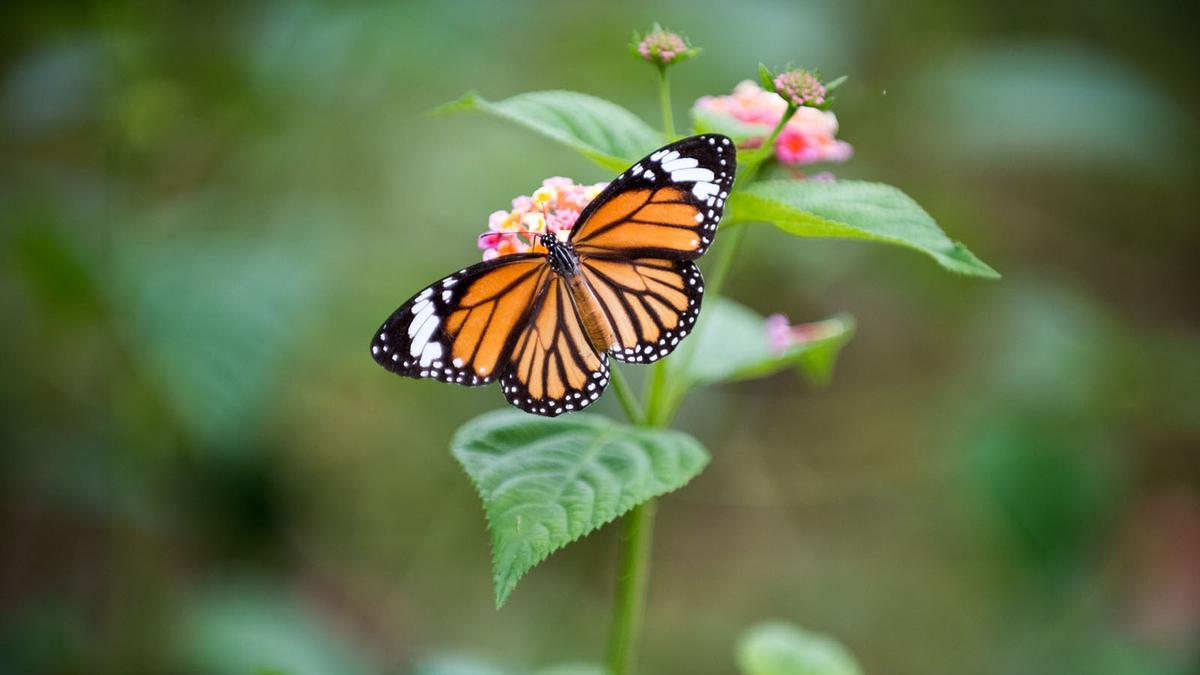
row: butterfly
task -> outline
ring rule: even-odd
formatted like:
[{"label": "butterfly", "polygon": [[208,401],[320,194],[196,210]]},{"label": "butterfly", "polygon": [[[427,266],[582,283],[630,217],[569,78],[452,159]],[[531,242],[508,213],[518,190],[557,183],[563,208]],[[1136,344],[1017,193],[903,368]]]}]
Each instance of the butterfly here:
[{"label": "butterfly", "polygon": [[719,135],[692,136],[659,148],[619,175],[583,209],[565,242],[550,232],[539,235],[531,252],[507,254],[463,269],[426,287],[395,310],[372,337],[371,354],[377,363],[396,374],[476,387],[498,380],[508,402],[524,411],[550,417],[584,408],[599,398],[609,379],[608,356],[624,362],[651,363],[671,353],[692,329],[700,310],[704,285],[695,262],[711,245],[736,173],[736,150],[729,138]]}]

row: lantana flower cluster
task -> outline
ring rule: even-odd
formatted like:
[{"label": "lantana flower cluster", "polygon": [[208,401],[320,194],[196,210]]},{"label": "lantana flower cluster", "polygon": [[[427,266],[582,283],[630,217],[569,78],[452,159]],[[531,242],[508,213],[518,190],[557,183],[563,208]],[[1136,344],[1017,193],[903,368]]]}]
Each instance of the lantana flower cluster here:
[{"label": "lantana flower cluster", "polygon": [[[851,157],[853,150],[850,144],[837,139],[838,121],[833,112],[802,105],[781,131],[774,144],[775,157],[781,163],[794,166],[822,162],[843,162]],[[709,113],[730,118],[744,125],[761,128],[761,135],[753,135],[740,144],[747,148],[760,147],[786,113],[789,105],[780,95],[766,90],[753,81],[745,80],[738,84],[730,96],[704,96],[695,103],[697,108]],[[786,91],[798,98],[813,97],[812,103],[824,102],[825,90],[814,88],[809,82],[783,82],[789,87]]]},{"label": "lantana flower cluster", "polygon": [[542,185],[529,196],[519,196],[513,199],[511,211],[498,210],[489,215],[488,231],[478,237],[478,245],[483,251],[483,260],[487,261],[508,254],[528,252],[537,244],[536,237],[544,233],[553,233],[561,240],[565,240],[584,207],[589,203],[608,185],[604,182],[588,185],[576,183],[569,178],[553,177],[544,180]]}]

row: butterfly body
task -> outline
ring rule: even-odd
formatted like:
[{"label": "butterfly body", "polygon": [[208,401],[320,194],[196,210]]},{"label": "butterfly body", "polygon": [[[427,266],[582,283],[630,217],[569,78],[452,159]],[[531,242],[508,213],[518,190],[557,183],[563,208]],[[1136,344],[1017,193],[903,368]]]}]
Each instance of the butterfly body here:
[{"label": "butterfly body", "polygon": [[736,157],[731,140],[717,134],[685,138],[651,153],[612,181],[580,214],[566,242],[551,234],[541,235],[534,252],[506,255],[469,267],[432,284],[399,307],[378,330],[371,343],[372,357],[385,368],[399,375],[476,386],[499,380],[507,401],[528,412],[550,416],[581,409],[597,399],[608,382],[608,357],[635,363],[650,363],[672,352],[695,324],[703,293],[703,280],[694,262],[711,244],[733,181]]},{"label": "butterfly body", "polygon": [[560,242],[555,235],[543,234],[540,239],[542,244],[547,250],[547,259],[552,269],[565,283],[573,305],[587,334],[590,343],[597,352],[604,353],[617,344],[616,336],[604,313],[594,291],[580,272],[580,264],[578,256],[569,242]]}]

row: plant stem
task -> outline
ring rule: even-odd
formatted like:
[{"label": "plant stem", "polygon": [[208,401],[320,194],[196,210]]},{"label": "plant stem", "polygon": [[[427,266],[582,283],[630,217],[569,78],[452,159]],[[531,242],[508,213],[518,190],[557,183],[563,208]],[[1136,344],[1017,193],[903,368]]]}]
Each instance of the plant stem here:
[{"label": "plant stem", "polygon": [[766,140],[747,163],[747,169],[739,173],[735,180],[735,186],[749,182],[755,177],[760,167],[771,155],[775,141],[787,123],[794,115],[799,107],[789,103],[787,109]]},{"label": "plant stem", "polygon": [[652,499],[633,508],[624,518],[620,538],[620,553],[616,581],[616,599],[608,649],[607,665],[611,675],[628,675],[633,671],[636,643],[644,610],[649,567],[656,501]]},{"label": "plant stem", "polygon": [[[610,675],[628,675],[632,673],[635,661],[635,650],[644,612],[650,562],[656,500],[651,499],[634,507],[623,519],[618,540],[620,549],[616,581],[614,610],[610,631],[607,662]],[[631,422],[640,426],[662,426],[665,422],[662,416],[664,397],[668,391],[665,364],[661,361],[655,364],[647,387],[645,408],[638,409],[637,400],[618,369],[613,368],[611,379],[626,415]],[[670,83],[666,66],[659,68],[658,90],[664,133],[669,140],[675,140],[675,130],[671,104]]]},{"label": "plant stem", "polygon": [[625,379],[621,370],[614,365],[610,370],[610,379],[623,411],[630,422],[636,425],[642,425],[646,423],[645,414],[639,404],[635,395]]},{"label": "plant stem", "polygon": [[[610,630],[608,653],[608,670],[611,675],[629,675],[634,667],[636,643],[644,611],[656,501],[651,499],[634,507],[622,520],[618,541],[620,551],[617,572],[613,615]],[[659,361],[651,375],[646,408],[639,409],[634,395],[618,369],[613,369],[611,379],[626,414],[631,422],[640,426],[653,426],[656,421],[652,419],[656,403],[661,398],[664,387],[664,372]]]},{"label": "plant stem", "polygon": [[739,251],[745,235],[746,223],[739,224],[730,224],[731,231],[722,246],[710,279],[706,285],[706,289],[714,298],[722,290]]},{"label": "plant stem", "polygon": [[669,141],[675,139],[675,131],[672,111],[668,70],[666,66],[659,66],[659,73],[658,90],[663,120],[663,126],[664,132]]},{"label": "plant stem", "polygon": [[653,365],[648,386],[644,417],[646,426],[665,426],[660,418],[660,413],[662,409],[663,398],[668,387],[666,380],[667,371],[665,361],[660,360]]}]

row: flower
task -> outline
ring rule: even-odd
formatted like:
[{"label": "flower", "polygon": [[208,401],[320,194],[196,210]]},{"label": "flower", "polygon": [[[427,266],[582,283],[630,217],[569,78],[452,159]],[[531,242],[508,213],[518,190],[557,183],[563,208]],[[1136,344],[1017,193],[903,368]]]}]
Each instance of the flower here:
[{"label": "flower", "polygon": [[574,183],[570,178],[552,177],[547,179],[529,196],[518,196],[512,200],[512,211],[497,210],[488,217],[488,231],[478,237],[478,247],[483,250],[483,260],[490,260],[505,255],[528,252],[534,248],[538,235],[548,232],[554,233],[559,239],[565,239],[584,208],[606,187],[606,183],[583,185]]},{"label": "flower", "polygon": [[663,67],[675,62],[683,61],[699,54],[700,50],[689,45],[685,38],[676,33],[666,30],[655,24],[651,32],[641,37],[635,32],[631,48],[635,55],[648,62]]},{"label": "flower", "polygon": [[[851,145],[836,138],[838,123],[835,113],[801,105],[783,128],[775,141],[774,150],[776,158],[783,164],[792,165],[809,164],[817,162],[844,162],[854,153]],[[738,84],[730,96],[704,96],[696,102],[696,108],[703,112],[733,120],[751,132],[740,145],[749,148],[759,147],[786,113],[788,104],[782,97],[764,89],[754,82],[747,80]]]},{"label": "flower", "polygon": [[839,324],[835,320],[830,320],[794,325],[789,325],[789,319],[783,314],[778,313],[768,316],[765,322],[768,344],[775,353],[782,353],[793,347],[824,339],[831,336],[837,332]]},{"label": "flower", "polygon": [[777,94],[796,107],[807,106],[819,106],[825,103],[826,90],[817,75],[805,70],[792,70],[780,74],[774,78],[773,83]]}]

